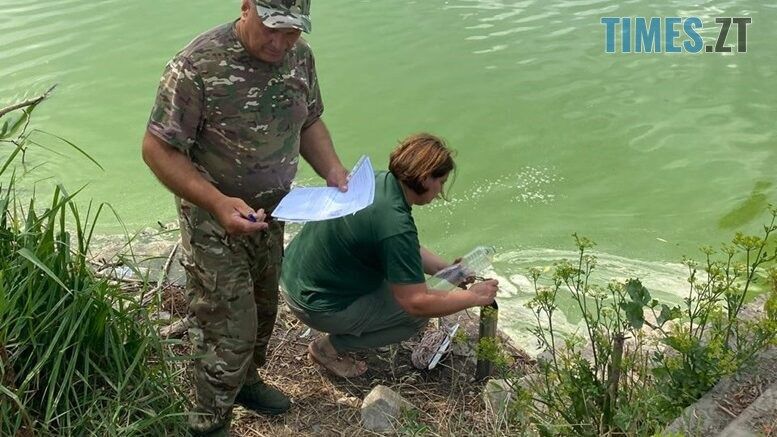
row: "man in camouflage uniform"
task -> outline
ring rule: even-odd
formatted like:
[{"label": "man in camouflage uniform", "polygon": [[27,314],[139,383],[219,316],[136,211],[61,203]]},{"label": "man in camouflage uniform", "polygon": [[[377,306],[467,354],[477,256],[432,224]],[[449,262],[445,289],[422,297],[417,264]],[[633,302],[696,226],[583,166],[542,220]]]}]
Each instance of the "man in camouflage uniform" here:
[{"label": "man in camouflage uniform", "polygon": [[196,407],[189,420],[193,433],[201,435],[224,435],[227,431],[233,402],[264,413],[279,414],[289,409],[289,398],[260,380],[256,369],[264,363],[267,345],[275,321],[278,299],[278,284],[283,246],[283,225],[267,217],[291,186],[300,153],[329,184],[345,191],[347,173],[335,153],[330,136],[321,118],[323,107],[310,46],[299,38],[301,31],[310,32],[309,0],[243,0],[240,19],[199,35],[168,63],[162,78],[143,142],[143,158],[161,182],[176,194],[190,297],[189,309],[192,325],[188,333],[194,346],[195,362]]}]

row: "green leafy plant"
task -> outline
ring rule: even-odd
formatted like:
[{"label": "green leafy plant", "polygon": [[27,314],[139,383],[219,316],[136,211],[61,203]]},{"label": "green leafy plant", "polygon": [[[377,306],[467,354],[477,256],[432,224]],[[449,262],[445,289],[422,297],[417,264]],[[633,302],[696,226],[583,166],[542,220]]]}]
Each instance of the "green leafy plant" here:
[{"label": "green leafy plant", "polygon": [[[542,269],[534,268],[529,271],[535,287],[535,297],[526,305],[535,313],[536,323],[533,331],[540,343],[547,351],[546,358],[539,361],[542,378],[533,387],[533,395],[542,407],[535,409],[535,416],[542,416],[543,429],[552,434],[597,435],[614,432],[629,432],[649,419],[639,411],[624,412],[619,406],[633,404],[643,392],[643,375],[646,371],[640,358],[642,347],[627,347],[626,339],[641,338],[643,325],[648,324],[658,328],[678,316],[679,309],[658,304],[638,279],[631,279],[624,283],[612,282],[603,287],[591,283],[590,279],[597,262],[596,257],[587,253],[595,245],[591,240],[574,235],[579,257],[573,262],[563,260],[554,266],[551,285],[540,285]],[[583,336],[572,335],[561,339],[553,323],[559,293],[570,293],[582,316]],[[646,312],[653,313],[655,322],[649,322],[645,317]]]},{"label": "green leafy plant", "polygon": [[478,340],[476,347],[476,355],[478,359],[484,359],[492,363],[498,374],[499,373],[503,373],[508,370],[511,363],[509,356],[505,353],[500,341],[497,337],[485,337]]},{"label": "green leafy plant", "polygon": [[399,421],[399,426],[397,430],[398,435],[415,437],[433,434],[431,428],[427,425],[423,423],[419,410],[411,408],[403,408],[400,413]]},{"label": "green leafy plant", "polygon": [[744,304],[751,294],[753,286],[762,280],[763,276],[774,278],[774,269],[766,270],[763,265],[775,261],[775,253],[767,250],[770,235],[776,230],[775,223],[777,212],[773,207],[770,225],[764,226],[763,236],[754,236],[737,233],[730,244],[724,245],[719,252],[707,247],[702,249],[706,259],[701,264],[689,259],[683,260],[689,271],[689,289],[683,313],[685,323],[673,326],[669,331],[663,332],[662,342],[670,348],[655,352],[653,373],[656,379],[656,384],[664,395],[669,408],[678,409],[688,404],[710,389],[721,377],[733,372],[774,341],[777,330],[777,314],[772,310],[775,300],[773,288],[765,305],[766,317],[755,320],[745,320],[740,317]]},{"label": "green leafy plant", "polygon": [[[773,286],[765,305],[767,317],[745,322],[739,317],[756,283],[767,277],[777,285],[777,270],[764,268],[775,260],[775,252],[768,253],[769,239],[774,230],[777,211],[771,209],[772,219],[761,237],[739,234],[721,251],[722,259],[711,248],[703,248],[706,260],[702,267],[690,260],[684,261],[689,270],[689,293],[681,306],[671,306],[653,299],[648,289],[637,279],[599,285],[590,281],[598,259],[589,253],[595,245],[590,239],[574,235],[578,256],[574,261],[562,260],[553,266],[551,279],[545,281],[542,268],[532,268],[529,272],[536,295],[527,304],[536,317],[533,331],[545,353],[537,360],[539,373],[522,384],[514,383],[520,401],[512,407],[513,420],[529,424],[542,435],[569,435],[644,434],[658,431],[724,376],[733,372],[774,341],[777,333],[777,286]],[[553,323],[561,294],[573,297],[582,318],[580,333],[562,335]]]}]

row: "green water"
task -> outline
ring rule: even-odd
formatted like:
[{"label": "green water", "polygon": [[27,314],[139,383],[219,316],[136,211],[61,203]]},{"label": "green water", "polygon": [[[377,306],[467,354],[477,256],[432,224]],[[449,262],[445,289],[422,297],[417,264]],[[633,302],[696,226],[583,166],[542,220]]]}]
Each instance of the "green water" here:
[{"label": "green water", "polygon": [[[444,136],[458,152],[459,173],[453,186],[453,202],[414,210],[423,243],[447,256],[459,255],[478,243],[499,248],[495,271],[516,306],[502,316],[517,324],[528,316],[518,303],[526,299],[525,266],[570,255],[572,231],[597,240],[604,276],[643,276],[652,288],[674,294],[682,284],[682,270],[673,264],[684,254],[695,254],[696,246],[726,240],[735,230],[758,230],[766,203],[775,200],[777,68],[776,39],[777,5],[762,2],[707,1],[696,5],[666,0],[656,2],[436,0],[416,1],[373,1],[317,0],[313,2],[313,33],[308,37],[315,51],[326,109],[324,114],[340,155],[348,167],[364,152],[381,168],[397,140],[421,129]],[[47,163],[24,179],[28,191],[36,180],[53,174],[37,188],[59,180],[72,188],[88,185],[81,196],[111,203],[131,230],[175,219],[171,198],[141,162],[139,145],[164,63],[198,33],[238,16],[239,1],[170,1],[0,0],[0,104],[39,93],[55,82],[60,84],[53,98],[38,109],[34,124],[79,144],[105,167],[104,173],[70,151],[64,156],[33,148],[26,157],[31,164]],[[748,54],[605,54],[603,16],[700,16],[705,23],[705,43],[711,42],[718,30],[709,27],[716,16],[749,16]],[[299,179],[309,184],[317,181],[309,167],[302,166]],[[117,234],[121,227],[106,218],[100,231]]]}]

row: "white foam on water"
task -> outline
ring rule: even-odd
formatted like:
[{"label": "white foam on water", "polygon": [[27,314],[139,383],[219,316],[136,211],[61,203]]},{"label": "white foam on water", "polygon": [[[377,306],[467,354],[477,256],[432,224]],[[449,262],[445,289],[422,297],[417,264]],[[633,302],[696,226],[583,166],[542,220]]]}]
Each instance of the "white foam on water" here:
[{"label": "white foam on water", "polygon": [[528,206],[553,203],[558,195],[554,191],[554,185],[564,180],[553,168],[541,166],[525,166],[512,173],[477,182],[463,192],[454,192],[451,200],[447,202],[435,202],[426,207],[428,210],[447,209],[465,204],[469,207],[475,202],[492,195],[497,195],[502,199],[506,199],[511,203],[519,203]]},{"label": "white foam on water", "polygon": [[[499,291],[497,297],[499,305],[499,327],[513,339],[517,345],[533,356],[540,352],[535,336],[529,329],[536,326],[536,315],[525,306],[534,296],[534,287],[528,273],[529,267],[540,267],[545,271],[539,285],[549,285],[553,264],[564,259],[574,262],[578,256],[577,252],[548,249],[518,249],[497,254],[494,260],[494,268],[483,276],[499,279]],[[657,262],[631,259],[599,252],[590,252],[598,258],[591,283],[605,287],[611,280],[624,281],[631,278],[638,278],[650,292],[652,297],[663,303],[675,305],[680,304],[688,292],[687,267],[678,263]],[[563,334],[582,333],[584,328],[580,321],[579,311],[572,305],[561,305],[554,315],[554,329]],[[568,290],[562,288],[558,296],[570,300]]]}]

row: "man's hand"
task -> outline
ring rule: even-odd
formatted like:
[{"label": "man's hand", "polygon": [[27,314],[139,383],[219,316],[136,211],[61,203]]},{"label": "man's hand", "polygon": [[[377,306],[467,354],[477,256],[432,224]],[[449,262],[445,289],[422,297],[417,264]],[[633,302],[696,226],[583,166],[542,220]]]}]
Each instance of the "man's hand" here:
[{"label": "man's hand", "polygon": [[326,179],[327,186],[332,187],[336,187],[342,192],[346,192],[348,189],[347,185],[348,181],[348,172],[342,165],[336,166],[329,170],[327,174]]},{"label": "man's hand", "polygon": [[468,290],[475,294],[475,302],[477,306],[485,306],[489,305],[494,301],[498,287],[498,281],[493,279],[489,279],[472,285]]},{"label": "man's hand", "polygon": [[254,210],[241,199],[233,197],[223,197],[214,207],[212,212],[219,222],[229,235],[244,235],[267,229],[269,224],[265,222],[266,215],[263,209]]},{"label": "man's hand", "polygon": [[319,119],[305,129],[301,131],[300,142],[300,153],[305,160],[311,165],[318,175],[324,179],[329,187],[336,187],[342,192],[347,191],[347,181],[348,172],[343,166],[334,150],[331,137],[323,121]]}]

